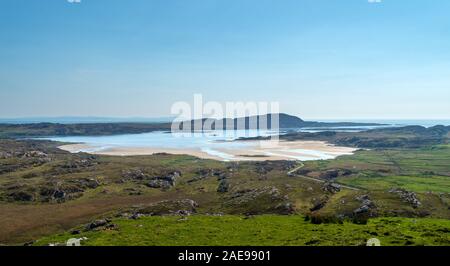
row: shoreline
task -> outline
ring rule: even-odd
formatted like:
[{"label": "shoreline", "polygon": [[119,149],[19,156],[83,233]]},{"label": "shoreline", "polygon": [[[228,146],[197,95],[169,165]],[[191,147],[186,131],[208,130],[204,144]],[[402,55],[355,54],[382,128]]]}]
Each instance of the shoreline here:
[{"label": "shoreline", "polygon": [[73,153],[84,152],[92,154],[115,156],[135,156],[152,155],[160,153],[165,153],[177,155],[188,155],[197,157],[203,159],[210,159],[222,161],[255,161],[278,160],[300,160],[302,161],[332,159],[344,155],[351,155],[358,149],[354,148],[338,146],[322,141],[282,141],[274,142],[267,140],[262,141],[244,141],[252,145],[246,147],[222,148],[193,148],[179,149],[155,147],[98,147],[83,143],[62,145],[57,148]]}]

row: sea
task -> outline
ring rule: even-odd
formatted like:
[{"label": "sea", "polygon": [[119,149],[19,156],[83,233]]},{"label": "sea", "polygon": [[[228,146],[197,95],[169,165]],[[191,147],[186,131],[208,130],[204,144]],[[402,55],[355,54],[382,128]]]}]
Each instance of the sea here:
[{"label": "sea", "polygon": [[[128,134],[108,136],[61,136],[38,138],[68,143],[85,143],[87,147],[80,148],[77,152],[100,152],[106,150],[117,148],[142,148],[189,149],[199,150],[213,156],[222,158],[224,160],[233,160],[232,155],[222,151],[225,149],[244,149],[252,144],[245,141],[234,141],[240,138],[256,137],[263,136],[267,137],[286,133],[290,131],[307,132],[318,132],[328,130],[353,132],[385,127],[398,127],[412,125],[418,125],[428,127],[439,125],[450,125],[450,120],[350,120],[352,122],[378,123],[385,125],[375,126],[339,127],[315,128],[287,129],[278,131],[264,130],[246,130],[214,131],[181,133],[183,132],[174,133],[162,131],[138,134]],[[172,122],[171,118],[153,118],[149,119],[141,118],[137,119],[103,118],[75,118],[44,118],[22,119],[0,119],[0,123],[18,124],[35,123],[43,122],[67,124],[80,123],[135,122]],[[314,158],[323,159],[329,159],[329,154],[324,153],[322,154],[318,151],[307,151],[315,154]],[[322,122],[348,122],[349,120],[318,120]]]},{"label": "sea", "polygon": [[[138,134],[130,134],[107,136],[61,136],[40,138],[50,140],[68,143],[82,143],[86,145],[75,152],[101,152],[107,150],[118,148],[142,148],[183,149],[198,150],[213,156],[218,157],[226,161],[233,160],[233,156],[223,151],[227,149],[244,149],[252,144],[245,141],[234,141],[241,138],[258,137],[260,136],[267,137],[286,133],[290,131],[307,132],[318,132],[328,130],[353,132],[386,127],[398,127],[412,125],[418,125],[428,127],[439,125],[450,125],[450,120],[359,120],[350,122],[356,122],[379,123],[385,125],[375,126],[337,127],[317,128],[306,128],[275,131],[269,130],[240,130],[218,131],[195,132],[184,133],[180,132],[176,133],[161,131]],[[308,152],[315,153],[311,158],[318,159],[329,159],[331,155],[324,152],[316,151],[302,151],[302,153]],[[335,120],[321,120],[324,122],[343,122],[348,120],[337,121]],[[72,119],[69,123],[80,122],[85,122],[86,120],[76,121]],[[308,159],[299,155],[299,159],[303,160]],[[68,120],[60,120],[59,124]],[[22,121],[16,121],[17,124]]]}]

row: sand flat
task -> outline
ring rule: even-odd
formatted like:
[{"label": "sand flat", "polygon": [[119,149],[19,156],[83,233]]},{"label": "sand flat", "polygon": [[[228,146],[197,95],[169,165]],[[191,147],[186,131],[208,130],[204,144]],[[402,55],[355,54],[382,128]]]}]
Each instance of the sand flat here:
[{"label": "sand flat", "polygon": [[211,159],[223,161],[253,161],[276,160],[309,160],[332,159],[342,155],[350,155],[358,149],[353,148],[336,146],[323,141],[274,141],[264,140],[262,141],[244,141],[248,144],[246,147],[218,148],[211,150],[196,148],[185,148],[181,149],[150,147],[97,147],[86,144],[72,144],[60,146],[59,148],[73,153],[84,152],[95,154],[118,156],[152,155],[158,153],[165,153],[181,155],[181,154],[194,156],[205,159]]}]

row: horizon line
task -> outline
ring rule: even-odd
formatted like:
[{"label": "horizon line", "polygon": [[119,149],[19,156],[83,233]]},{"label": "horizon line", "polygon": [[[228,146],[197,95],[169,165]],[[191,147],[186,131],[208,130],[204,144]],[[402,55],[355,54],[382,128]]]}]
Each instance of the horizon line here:
[{"label": "horizon line", "polygon": [[[25,120],[52,119],[172,119],[177,117],[175,116],[101,116],[97,115],[89,116],[79,116],[75,115],[61,116],[48,116],[44,115],[42,116],[25,116],[3,117],[0,116],[0,120]],[[450,120],[450,117],[446,118],[426,117],[428,118],[418,117],[304,117],[287,113],[283,113],[285,114],[297,117],[306,121],[315,120]],[[223,119],[228,117],[224,117],[222,118],[214,118],[216,119]],[[214,117],[203,117],[206,118],[212,118]],[[241,118],[239,117],[233,117],[236,118]]]}]

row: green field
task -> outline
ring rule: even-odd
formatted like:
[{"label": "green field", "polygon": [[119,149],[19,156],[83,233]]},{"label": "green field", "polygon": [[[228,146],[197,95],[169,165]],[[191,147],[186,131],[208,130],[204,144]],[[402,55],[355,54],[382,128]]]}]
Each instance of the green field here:
[{"label": "green field", "polygon": [[378,176],[374,177],[356,177],[344,178],[340,179],[340,183],[344,184],[366,189],[373,189],[388,190],[389,188],[396,187],[406,189],[411,191],[420,192],[425,192],[429,191],[445,193],[450,193],[450,178],[441,176]]},{"label": "green field", "polygon": [[365,150],[358,151],[355,155],[340,157],[334,160],[307,162],[305,167],[317,171],[317,170],[324,171],[330,169],[347,169],[353,172],[351,176],[337,177],[338,182],[347,185],[369,190],[388,190],[391,188],[401,188],[416,192],[426,192],[430,191],[440,193],[450,193],[450,145],[439,145],[431,147],[416,149]]},{"label": "green field", "polygon": [[351,246],[366,245],[367,240],[371,238],[378,238],[382,245],[390,246],[419,245],[435,246],[444,245],[450,245],[450,220],[435,219],[380,218],[369,220],[367,225],[359,225],[345,222],[341,224],[313,224],[301,216],[288,216],[266,215],[250,217],[234,216],[209,216],[195,215],[182,219],[178,216],[144,217],[137,220],[122,219],[112,220],[117,225],[117,229],[111,230],[102,230],[85,232],[75,236],[68,233],[46,237],[37,241],[35,245],[47,245],[51,243],[64,243],[69,239],[75,237],[88,237],[82,245],[103,246],[171,246],[175,245],[186,246],[227,245],[278,246],[295,245],[328,246]]}]

